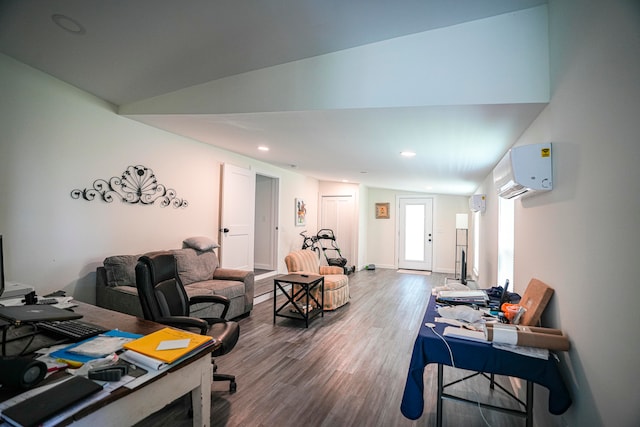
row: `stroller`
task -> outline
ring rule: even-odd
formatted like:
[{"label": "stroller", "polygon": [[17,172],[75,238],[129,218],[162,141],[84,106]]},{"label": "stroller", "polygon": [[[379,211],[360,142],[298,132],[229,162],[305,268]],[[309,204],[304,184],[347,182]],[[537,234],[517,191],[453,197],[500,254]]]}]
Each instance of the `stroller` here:
[{"label": "stroller", "polygon": [[320,248],[319,248],[317,235],[309,236],[307,235],[307,231],[305,230],[298,234],[303,237],[303,244],[301,248],[302,249],[304,250],[309,249],[315,251],[319,258],[319,256]]},{"label": "stroller", "polygon": [[333,230],[329,229],[320,229],[316,236],[316,243],[322,251],[329,266],[335,266],[342,267],[345,274],[349,274],[355,271],[355,266],[347,267],[347,259],[343,257],[337,244]]}]

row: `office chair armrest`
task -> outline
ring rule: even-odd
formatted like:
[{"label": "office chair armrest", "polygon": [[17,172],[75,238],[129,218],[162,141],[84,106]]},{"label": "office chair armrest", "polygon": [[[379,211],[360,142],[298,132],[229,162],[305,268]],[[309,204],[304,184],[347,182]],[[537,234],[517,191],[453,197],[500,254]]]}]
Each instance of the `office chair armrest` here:
[{"label": "office chair armrest", "polygon": [[209,328],[209,324],[206,320],[198,318],[185,316],[173,316],[169,317],[164,317],[156,320],[156,322],[176,327],[182,329],[191,328],[195,328],[200,329],[201,335],[206,335]]},{"label": "office chair armrest", "polygon": [[230,301],[227,297],[220,295],[199,295],[193,296],[189,299],[189,304],[192,305],[200,303],[205,303],[222,304],[224,308],[221,316],[222,319],[225,319],[230,306]]}]

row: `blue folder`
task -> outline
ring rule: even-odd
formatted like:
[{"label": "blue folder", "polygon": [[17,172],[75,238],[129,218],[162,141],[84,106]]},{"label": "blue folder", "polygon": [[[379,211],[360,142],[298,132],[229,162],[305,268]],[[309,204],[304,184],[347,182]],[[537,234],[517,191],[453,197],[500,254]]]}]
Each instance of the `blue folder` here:
[{"label": "blue folder", "polygon": [[[50,354],[51,357],[56,358],[84,363],[98,358],[100,357],[94,357],[73,353],[68,351],[86,342],[90,341],[96,337],[92,337],[87,339],[71,345],[62,349],[56,351]],[[115,337],[134,338],[134,339],[142,337],[142,335],[125,332],[117,330],[111,330],[101,335]]]}]

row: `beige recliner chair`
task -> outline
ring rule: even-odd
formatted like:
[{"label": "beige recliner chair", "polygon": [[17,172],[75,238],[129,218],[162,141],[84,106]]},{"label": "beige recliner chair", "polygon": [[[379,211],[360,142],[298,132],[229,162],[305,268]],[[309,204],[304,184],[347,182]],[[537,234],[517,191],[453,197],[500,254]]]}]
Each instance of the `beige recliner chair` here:
[{"label": "beige recliner chair", "polygon": [[[334,310],[346,304],[349,300],[349,293],[348,276],[343,273],[343,267],[320,265],[317,253],[310,250],[300,250],[289,253],[285,258],[285,263],[289,273],[316,275],[320,275],[324,276],[324,310]],[[318,290],[316,290],[311,292],[320,301]]]}]

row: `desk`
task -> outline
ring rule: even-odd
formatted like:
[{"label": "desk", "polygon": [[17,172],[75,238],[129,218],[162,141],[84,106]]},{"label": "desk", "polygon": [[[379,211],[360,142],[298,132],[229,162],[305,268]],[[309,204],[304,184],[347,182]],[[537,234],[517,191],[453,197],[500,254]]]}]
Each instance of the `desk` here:
[{"label": "desk", "polygon": [[[70,424],[81,426],[115,426],[132,425],[157,411],[186,393],[191,392],[193,407],[193,426],[208,426],[210,422],[210,399],[213,368],[209,355],[217,346],[210,346],[133,390],[123,387],[118,388],[103,399],[90,405],[65,421],[63,425]],[[82,320],[112,329],[116,329],[139,334],[149,334],[166,326],[125,314],[81,303],[73,310],[83,315]]]},{"label": "desk", "polygon": [[[324,276],[308,275],[303,276],[299,274],[289,274],[274,279],[274,314],[273,321],[275,325],[277,316],[293,319],[304,320],[307,328],[309,324],[309,320],[319,315],[324,316]],[[277,292],[279,288],[287,300],[279,308],[277,305]],[[318,301],[310,292],[318,286],[320,289],[321,301]],[[291,312],[286,314],[282,311],[287,307],[291,307]],[[315,302],[315,307],[311,310],[309,310],[310,302]],[[285,288],[286,284],[291,284],[290,292]],[[301,301],[304,302],[304,309],[299,305]],[[300,287],[296,290],[296,286]]]},{"label": "desk", "polygon": [[[537,383],[550,390],[548,406],[550,413],[557,415],[564,413],[572,403],[567,389],[560,374],[557,362],[553,356],[546,360],[529,357],[506,351],[496,349],[489,343],[482,343],[461,339],[447,337],[446,340],[451,349],[455,367],[473,371],[521,378],[528,382],[526,412],[522,414],[527,418],[527,426],[532,426],[533,383]],[[401,405],[401,414],[410,419],[417,419],[423,414],[424,400],[424,385],[423,378],[425,366],[430,363],[438,363],[438,386],[437,421],[439,427],[442,423],[442,399],[451,397],[442,390],[447,386],[442,383],[442,373],[443,365],[452,365],[449,351],[444,343],[425,323],[436,323],[435,330],[442,336],[446,324],[433,322],[437,315],[435,297],[431,296],[427,309],[415,342]],[[491,409],[497,408],[485,405]]]}]

